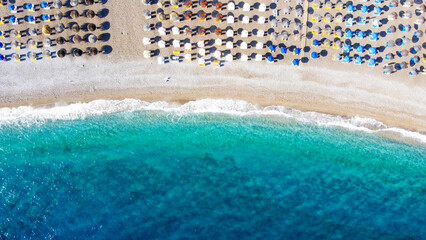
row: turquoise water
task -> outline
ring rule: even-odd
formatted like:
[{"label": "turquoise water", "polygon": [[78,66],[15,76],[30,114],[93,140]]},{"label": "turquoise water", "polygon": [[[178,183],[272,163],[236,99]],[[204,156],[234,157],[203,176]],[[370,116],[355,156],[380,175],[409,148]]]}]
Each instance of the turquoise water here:
[{"label": "turquoise water", "polygon": [[364,133],[300,123],[279,117],[237,116],[210,113],[178,115],[159,111],[138,111],[110,114],[69,121],[51,121],[40,124],[0,126],[0,239],[260,239],[426,239],[426,147],[422,145],[409,145]]}]

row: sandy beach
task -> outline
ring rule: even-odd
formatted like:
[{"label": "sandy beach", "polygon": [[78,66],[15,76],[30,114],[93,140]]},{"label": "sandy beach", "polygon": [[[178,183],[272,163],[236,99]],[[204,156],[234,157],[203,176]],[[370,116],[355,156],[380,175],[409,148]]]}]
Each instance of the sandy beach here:
[{"label": "sandy beach", "polygon": [[[217,68],[212,66],[198,67],[196,61],[158,65],[156,58],[143,59],[143,51],[147,49],[142,43],[142,38],[157,34],[152,31],[148,34],[141,29],[145,21],[141,14],[144,7],[139,0],[129,0],[126,4],[133,7],[122,7],[121,1],[109,0],[102,4],[95,4],[91,9],[107,13],[102,17],[91,21],[97,25],[106,24],[109,28],[96,30],[97,34],[107,36],[94,44],[80,43],[83,49],[91,46],[110,50],[96,56],[83,55],[79,58],[67,57],[63,59],[44,59],[33,62],[28,60],[17,63],[11,61],[0,63],[0,107],[15,107],[25,105],[35,106],[89,101],[97,99],[114,99],[135,98],[147,101],[169,101],[184,102],[206,98],[239,99],[263,106],[272,105],[280,105],[299,109],[349,117],[358,116],[373,118],[386,124],[426,133],[426,75],[408,76],[408,71],[401,71],[388,75],[382,74],[382,66],[371,68],[365,64],[360,65],[336,63],[330,60],[335,51],[331,48],[327,48],[327,56],[319,58],[297,67],[291,66],[292,53],[285,55],[282,61],[270,64],[264,62],[242,62],[237,60],[225,63],[223,67]],[[306,45],[312,40],[307,39],[306,42],[289,40],[286,45],[295,47]],[[385,45],[387,37],[376,42],[377,45]],[[69,49],[73,48],[73,43],[66,43],[63,47]],[[166,48],[159,53],[167,55],[171,48]],[[79,18],[79,24],[83,25],[88,19]],[[7,15],[7,8],[2,7],[0,13]],[[253,47],[245,51],[252,53],[258,52]],[[196,19],[190,25],[195,27],[200,23]],[[76,8],[80,11],[88,8],[80,5]],[[67,28],[64,33],[71,35],[71,31]],[[233,29],[238,29],[240,23],[236,23]],[[233,41],[241,40],[240,36],[236,36]],[[156,44],[152,44],[152,50],[158,48]],[[240,49],[235,48],[231,51],[236,53]],[[0,25],[3,30],[8,26]],[[43,36],[37,36],[42,42]],[[23,48],[22,53],[29,51]],[[182,22],[182,26],[189,24]],[[226,27],[226,22],[221,24]],[[420,42],[425,42],[423,37]],[[193,43],[198,41],[194,38]],[[384,56],[385,52],[379,53]]]}]

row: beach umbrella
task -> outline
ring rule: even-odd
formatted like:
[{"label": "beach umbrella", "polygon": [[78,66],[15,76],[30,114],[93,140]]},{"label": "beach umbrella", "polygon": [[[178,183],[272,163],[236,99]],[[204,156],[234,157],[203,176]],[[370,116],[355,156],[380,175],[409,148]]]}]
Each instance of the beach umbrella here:
[{"label": "beach umbrella", "polygon": [[323,42],[323,46],[325,47],[329,47],[331,43],[332,42],[328,39],[324,39]]},{"label": "beach umbrella", "polygon": [[80,15],[78,11],[76,10],[72,10],[70,13],[70,18],[73,19],[77,19]]},{"label": "beach umbrella", "polygon": [[244,3],[243,7],[243,11],[247,11],[246,12],[250,11],[251,6],[250,5],[249,3]]},{"label": "beach umbrella", "polygon": [[151,58],[151,51],[147,50],[146,49],[143,53],[144,58]]},{"label": "beach umbrella", "polygon": [[320,34],[321,32],[321,28],[318,26],[316,26],[313,28],[313,32],[311,33],[316,34]]},{"label": "beach umbrella", "polygon": [[229,1],[227,6],[227,10],[231,11],[235,10],[235,3],[233,1]]},{"label": "beach umbrella", "polygon": [[264,44],[261,42],[257,42],[256,45],[256,49],[263,49]]},{"label": "beach umbrella", "polygon": [[376,59],[374,58],[370,58],[369,61],[369,66],[372,67],[376,66]]},{"label": "beach umbrella", "polygon": [[32,11],[34,9],[34,5],[31,3],[25,3],[24,6],[25,9],[29,11]]},{"label": "beach umbrella", "polygon": [[197,46],[200,48],[201,48],[205,47],[205,43],[204,40],[201,40],[197,42]]},{"label": "beach umbrella", "polygon": [[372,41],[376,41],[378,39],[379,35],[377,32],[374,32],[370,33],[370,40]]},{"label": "beach umbrella", "polygon": [[398,0],[390,0],[389,3],[389,7],[392,8],[399,6],[398,5]]},{"label": "beach umbrella", "polygon": [[158,3],[157,4],[158,8],[162,8],[161,9],[165,7],[166,2],[164,0],[160,0],[156,2]]},{"label": "beach umbrella", "polygon": [[386,42],[386,47],[395,47],[396,45],[395,41],[393,40],[389,40],[391,41]]},{"label": "beach umbrella", "polygon": [[215,45],[218,47],[222,46],[223,41],[221,40],[223,39],[216,39],[215,41]]},{"label": "beach umbrella", "polygon": [[338,53],[335,53],[333,56],[333,61],[339,61],[341,57],[342,56]]},{"label": "beach umbrella", "polygon": [[85,5],[89,6],[94,4],[95,3],[94,0],[84,0]]},{"label": "beach umbrella", "polygon": [[332,32],[332,28],[330,26],[326,26],[324,29],[324,30],[323,34],[326,35],[330,35]]},{"label": "beach umbrella", "polygon": [[249,60],[248,57],[248,55],[244,54],[242,54],[241,57],[241,61],[244,61],[245,62]]},{"label": "beach umbrella", "polygon": [[398,16],[396,12],[392,12],[388,15],[388,19],[391,20],[396,20]]},{"label": "beach umbrella", "polygon": [[406,45],[410,43],[412,41],[410,39],[405,37],[404,35],[402,38],[402,45]]},{"label": "beach umbrella", "polygon": [[407,62],[404,61],[400,63],[401,68],[404,69],[408,68],[408,66]]},{"label": "beach umbrella", "polygon": [[351,57],[347,55],[345,56],[343,56],[342,61],[342,63],[349,63],[351,61]]},{"label": "beach umbrella", "polygon": [[355,8],[354,5],[351,4],[347,6],[347,12],[350,13],[354,12]]},{"label": "beach umbrella", "polygon": [[157,59],[157,63],[160,64],[165,64],[165,58],[163,56],[159,56]]},{"label": "beach umbrella", "polygon": [[[201,8],[207,8],[208,6],[208,2],[205,0],[200,0],[199,3]],[[177,3],[173,5],[178,5],[178,0],[172,0],[176,2]]]},{"label": "beach umbrella", "polygon": [[303,5],[304,1],[305,0],[296,0],[296,4],[299,5]]},{"label": "beach umbrella", "polygon": [[14,4],[10,4],[8,7],[9,11],[13,12],[11,13],[16,13],[17,8]]},{"label": "beach umbrella", "polygon": [[171,30],[174,36],[175,35],[179,35],[180,33],[180,29],[178,27],[174,26],[173,26]]},{"label": "beach umbrella", "polygon": [[5,46],[5,44],[1,42],[0,43],[0,49],[4,50]]},{"label": "beach umbrella", "polygon": [[72,7],[76,7],[78,4],[79,3],[78,0],[70,0],[70,4]]},{"label": "beach umbrella", "polygon": [[59,38],[55,38],[57,39],[55,40],[58,45],[62,45],[65,44],[66,41],[64,37],[57,37]]},{"label": "beach umbrella", "polygon": [[219,11],[222,10],[222,5],[224,4],[220,3],[222,2],[216,1],[215,6],[215,10]]},{"label": "beach umbrella", "polygon": [[299,60],[297,59],[293,59],[292,64],[295,66],[299,66]]},{"label": "beach umbrella", "polygon": [[314,0],[313,3],[313,8],[320,8],[321,6],[321,1],[319,0]]},{"label": "beach umbrella", "polygon": [[341,23],[343,22],[343,15],[341,13],[337,13],[339,14],[336,14],[335,19],[336,17],[336,22]]},{"label": "beach umbrella", "polygon": [[258,8],[260,12],[265,12],[266,10],[266,5],[262,3],[258,6],[260,7]]},{"label": "beach umbrella", "polygon": [[411,25],[407,24],[403,25],[402,24],[401,31],[408,32],[411,30]]},{"label": "beach umbrella", "polygon": [[425,18],[423,16],[419,16],[416,20],[415,23],[419,25],[423,24],[425,22]]},{"label": "beach umbrella", "polygon": [[278,33],[276,32],[272,32],[270,36],[271,40],[276,40],[278,37]]},{"label": "beach umbrella", "polygon": [[380,15],[382,10],[381,7],[377,6],[374,8],[374,15]]},{"label": "beach umbrella", "polygon": [[17,62],[21,60],[21,56],[19,54],[15,53],[12,55],[12,60],[17,61]]},{"label": "beach umbrella", "polygon": [[27,40],[28,49],[29,48],[37,48],[37,44],[34,40],[30,38],[30,39]]},{"label": "beach umbrella", "polygon": [[274,45],[270,45],[269,48],[269,52],[275,52],[276,48],[276,46]]},{"label": "beach umbrella", "polygon": [[337,29],[335,32],[334,36],[338,38],[344,37],[343,36],[343,31],[341,29]]},{"label": "beach umbrella", "polygon": [[348,53],[346,52],[350,52],[351,48],[351,45],[349,44],[344,44],[343,47],[343,52]]},{"label": "beach umbrella", "polygon": [[315,52],[315,51],[311,53],[311,58],[314,59],[318,58],[318,56],[319,56],[317,52]]},{"label": "beach umbrella", "polygon": [[23,45],[21,43],[15,40],[11,42],[11,48],[14,49],[21,49],[21,45]]},{"label": "beach umbrella", "polygon": [[277,19],[272,19],[271,22],[271,27],[277,27],[278,26],[278,22]]},{"label": "beach umbrella", "polygon": [[95,35],[91,34],[88,36],[88,42],[91,43],[95,43],[97,41],[97,37]]},{"label": "beach umbrella", "polygon": [[184,44],[184,47],[186,51],[191,51],[192,50],[192,46],[191,43],[188,42]]},{"label": "beach umbrella", "polygon": [[62,58],[66,56],[67,52],[63,47],[62,49],[58,50],[57,55],[59,58]]},{"label": "beach umbrella", "polygon": [[364,13],[368,13],[369,10],[367,5],[363,5],[361,8],[361,12]]},{"label": "beach umbrella", "polygon": [[415,56],[411,58],[410,61],[411,64],[415,64],[419,62],[420,61],[420,57],[419,56]]},{"label": "beach umbrella", "polygon": [[87,25],[87,30],[92,32],[96,30],[97,28],[95,24],[91,23]]},{"label": "beach umbrella", "polygon": [[297,41],[301,41],[302,40],[302,36],[299,32],[299,34],[295,34],[294,36],[294,40]]},{"label": "beach umbrella", "polygon": [[149,31],[151,29],[151,25],[148,23],[143,23],[142,27],[144,31]]},{"label": "beach umbrella", "polygon": [[198,16],[202,22],[203,21],[206,20],[207,16],[207,14],[204,10],[200,10],[198,13]]},{"label": "beach umbrella", "polygon": [[71,37],[71,41],[75,44],[76,44],[80,43],[82,39],[80,35],[74,35]]},{"label": "beach umbrella", "polygon": [[31,51],[27,53],[28,58],[29,56],[30,61],[35,61],[37,58],[37,54],[35,52],[31,52]]},{"label": "beach umbrella", "polygon": [[96,14],[95,13],[93,10],[89,10],[85,12],[87,13],[85,14],[87,18],[94,18]]},{"label": "beach umbrella", "polygon": [[407,7],[408,8],[413,6],[413,1],[411,0],[407,0],[403,3],[403,7]]},{"label": "beach umbrella", "polygon": [[282,31],[281,34],[281,39],[284,40],[288,40],[289,36],[289,33],[286,31]]},{"label": "beach umbrella", "polygon": [[51,39],[47,38],[46,37],[43,41],[43,47],[51,47],[52,43]]},{"label": "beach umbrella", "polygon": [[227,49],[233,49],[233,42],[231,41],[226,42],[226,45],[225,45]]},{"label": "beach umbrella", "polygon": [[60,33],[64,31],[64,27],[63,23],[58,23],[55,27],[55,31],[58,33]]},{"label": "beach umbrella", "polygon": [[[162,21],[166,20],[166,16],[164,12],[161,12],[157,14],[158,21]],[[185,15],[185,12],[184,13]]]},{"label": "beach umbrella", "polygon": [[327,1],[325,4],[325,8],[328,9],[332,9],[332,5],[331,1]]},{"label": "beach umbrella", "polygon": [[346,25],[348,26],[352,26],[354,22],[354,18],[350,17],[346,19]]},{"label": "beach umbrella", "polygon": [[289,6],[287,6],[283,8],[283,14],[287,15],[291,13],[292,8]]},{"label": "beach umbrella", "polygon": [[403,18],[408,19],[409,19],[413,17],[413,13],[410,11],[405,11],[403,14]]},{"label": "beach umbrella", "polygon": [[333,18],[333,17],[330,13],[326,13],[324,17],[325,18],[325,22],[332,22]]},{"label": "beach umbrella", "polygon": [[288,28],[290,25],[290,20],[286,19],[288,18],[283,18],[282,21],[282,27],[284,28]]},{"label": "beach umbrella", "polygon": [[233,24],[235,21],[235,19],[233,15],[231,14],[233,13],[229,13],[227,19],[227,23],[229,24]]},{"label": "beach umbrella", "polygon": [[223,16],[222,14],[216,14],[215,19],[216,22],[222,22]]},{"label": "beach umbrella", "polygon": [[338,10],[342,10],[344,6],[344,5],[342,1],[338,1],[336,4],[336,9]]},{"label": "beach umbrella", "polygon": [[303,15],[303,8],[296,8],[296,9],[295,13],[296,17],[302,17]]},{"label": "beach umbrella", "polygon": [[231,37],[234,36],[234,31],[232,29],[228,29],[226,32],[227,37]]},{"label": "beach umbrella", "polygon": [[52,32],[52,28],[48,25],[44,25],[42,28],[42,33],[45,35],[50,35]]},{"label": "beach umbrella", "polygon": [[409,75],[417,75],[418,73],[417,69],[414,67],[413,67],[409,73]]},{"label": "beach umbrella", "polygon": [[373,47],[372,47],[370,48],[369,49],[369,55],[374,55],[378,53],[377,48]]},{"label": "beach umbrella", "polygon": [[359,45],[356,50],[357,53],[361,53],[364,52],[364,46],[360,45]]},{"label": "beach umbrella", "polygon": [[358,56],[355,57],[355,62],[354,63],[358,65],[358,64],[362,64],[362,57]]},{"label": "beach umbrella", "polygon": [[315,38],[312,42],[312,46],[316,46],[315,47],[319,46],[319,41],[316,39]]},{"label": "beach umbrella", "polygon": [[388,29],[387,27],[387,33],[394,33],[396,31],[396,27],[392,25],[392,27],[391,25]]},{"label": "beach umbrella", "polygon": [[50,52],[52,51],[46,50],[43,51],[43,56],[46,58],[51,58],[52,53]]},{"label": "beach umbrella", "polygon": [[30,36],[37,36],[37,29],[35,28],[29,28],[27,31]]},{"label": "beach umbrella", "polygon": [[346,30],[345,34],[345,38],[352,38],[353,37],[353,33],[352,30],[348,30],[350,29]]},{"label": "beach umbrella", "polygon": [[247,16],[244,16],[242,19],[242,23],[244,24],[248,24],[250,20],[251,19]]},{"label": "beach umbrella", "polygon": [[184,56],[185,61],[191,61],[192,59],[192,55],[189,53],[185,54],[185,58]]},{"label": "beach umbrella", "polygon": [[75,24],[72,24],[71,28],[73,32],[77,32],[76,33],[80,31],[80,27],[77,23],[73,23]]},{"label": "beach umbrella", "polygon": [[158,30],[160,36],[165,36],[166,34],[166,29],[163,27],[159,27]]},{"label": "beach umbrella", "polygon": [[205,66],[205,59],[202,59],[202,58],[198,60],[199,67],[200,66]]},{"label": "beach umbrella", "polygon": [[229,54],[225,56],[225,61],[230,62],[234,61],[233,60],[233,55],[231,54]]},{"label": "beach umbrella", "polygon": [[414,54],[418,53],[421,49],[421,46],[420,45],[416,45],[414,46],[410,49],[410,51],[413,55]]},{"label": "beach umbrella", "polygon": [[418,7],[418,8],[420,11],[420,13],[425,13],[426,12],[426,8],[425,4],[423,4]]},{"label": "beach umbrella", "polygon": [[365,35],[364,31],[358,31],[357,33],[357,37],[358,39],[362,39],[366,36]]},{"label": "beach umbrella", "polygon": [[405,57],[408,56],[409,53],[408,50],[401,50],[400,52],[399,50],[399,54],[401,57]]},{"label": "beach umbrella", "polygon": [[316,22],[320,22],[322,18],[321,15],[317,14],[316,13],[313,17],[313,21]]},{"label": "beach umbrella", "polygon": [[301,53],[301,49],[299,48],[295,48],[294,51],[294,55],[299,55]]},{"label": "beach umbrella", "polygon": [[300,31],[301,30],[303,26],[301,22],[296,22],[295,25],[295,31]]},{"label": "beach umbrella", "polygon": [[17,18],[14,16],[10,16],[9,18],[9,22],[12,24],[18,24],[19,23],[18,18]]},{"label": "beach umbrella", "polygon": [[282,54],[286,54],[287,52],[287,48],[284,46],[280,48],[280,53]]},{"label": "beach umbrella", "polygon": [[53,6],[57,9],[60,9],[62,6],[63,5],[61,0],[56,0],[53,2]]},{"label": "beach umbrella", "polygon": [[142,40],[142,41],[144,45],[148,45],[151,44],[151,39],[147,37],[144,37]]},{"label": "beach umbrella", "polygon": [[257,37],[264,37],[264,31],[260,29],[257,31]]},{"label": "beach umbrella", "polygon": [[246,38],[247,38],[249,33],[248,32],[247,30],[242,30],[241,35],[241,37]]},{"label": "beach umbrella", "polygon": [[240,47],[240,48],[244,50],[248,48],[248,44],[245,42],[241,42]]},{"label": "beach umbrella", "polygon": [[268,56],[267,59],[269,63],[275,62],[274,61],[274,57],[272,56]]},{"label": "beach umbrella", "polygon": [[333,48],[337,48],[335,49],[341,48],[342,43],[341,40],[337,39],[338,40],[335,40],[333,44]]},{"label": "beach umbrella", "polygon": [[175,39],[175,40],[172,41],[172,43],[173,47],[178,48],[180,47],[180,40]]},{"label": "beach umbrella", "polygon": [[146,19],[150,19],[152,17],[151,13],[152,12],[146,9],[145,8],[142,12],[142,16]]},{"label": "beach umbrella", "polygon": [[20,32],[16,30],[12,29],[14,30],[11,30],[9,34],[11,38],[18,38],[18,37],[20,34]]},{"label": "beach umbrella", "polygon": [[205,56],[206,52],[207,51],[203,48],[199,48],[198,51],[199,56]]},{"label": "beach umbrella", "polygon": [[387,53],[385,56],[385,60],[393,60],[394,59],[394,55],[391,53]]},{"label": "beach umbrella", "polygon": [[217,50],[214,52],[214,57],[218,59],[221,58],[222,54],[221,51]]},{"label": "beach umbrella", "polygon": [[61,20],[63,17],[63,13],[59,11],[57,11],[54,15],[54,19],[57,20]]}]

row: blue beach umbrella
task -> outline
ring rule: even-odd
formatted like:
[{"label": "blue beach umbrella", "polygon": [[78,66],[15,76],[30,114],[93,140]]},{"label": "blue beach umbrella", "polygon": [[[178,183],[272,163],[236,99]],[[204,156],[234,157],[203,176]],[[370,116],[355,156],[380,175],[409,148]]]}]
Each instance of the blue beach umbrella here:
[{"label": "blue beach umbrella", "polygon": [[361,45],[359,46],[358,47],[356,50],[357,53],[362,53],[364,51],[364,47]]},{"label": "blue beach umbrella", "polygon": [[368,6],[364,5],[363,5],[361,9],[361,12],[364,13],[368,13]]},{"label": "blue beach umbrella", "polygon": [[0,54],[0,61],[5,61],[5,59],[4,55]]},{"label": "blue beach umbrella", "polygon": [[374,47],[370,47],[372,48],[369,48],[369,53],[370,55],[374,55],[377,54],[378,50],[377,52],[377,48]]},{"label": "blue beach umbrella", "polygon": [[14,4],[10,4],[8,7],[9,10],[12,11],[16,11],[16,6]]},{"label": "blue beach umbrella", "polygon": [[377,4],[381,4],[382,2],[382,0],[375,0],[376,5]]},{"label": "blue beach umbrella", "polygon": [[348,38],[352,38],[353,36],[353,31],[351,30],[347,30],[345,33],[345,37]]},{"label": "blue beach umbrella", "polygon": [[267,62],[274,62],[274,57],[272,56],[268,56],[267,60],[269,61]]},{"label": "blue beach umbrella", "polygon": [[292,62],[294,66],[298,66],[299,64],[299,60],[298,59],[294,59]]},{"label": "blue beach umbrella", "polygon": [[17,22],[17,18],[14,16],[10,16],[9,18],[9,22],[13,24]]},{"label": "blue beach umbrella", "polygon": [[282,54],[286,54],[287,52],[287,48],[285,47],[281,47],[280,51]]},{"label": "blue beach umbrella", "polygon": [[420,57],[416,56],[415,56],[411,58],[410,61],[411,64],[415,64],[419,62],[420,61]]},{"label": "blue beach umbrella", "polygon": [[375,58],[371,58],[370,60],[369,58],[369,65],[370,67],[374,67],[376,64],[376,59]]},{"label": "blue beach umbrella", "polygon": [[351,60],[350,56],[344,56],[342,59],[342,63],[349,63]]},{"label": "blue beach umbrella", "polygon": [[319,41],[316,39],[314,39],[312,43],[313,46],[318,46],[319,45]]},{"label": "blue beach umbrella", "polygon": [[377,32],[374,32],[370,33],[370,40],[372,41],[376,41],[378,39],[379,35]]},{"label": "blue beach umbrella", "polygon": [[5,46],[5,44],[1,42],[0,43],[0,49],[4,48]]},{"label": "blue beach umbrella", "polygon": [[364,31],[358,31],[357,36],[358,39],[363,39],[365,35]]},{"label": "blue beach umbrella", "polygon": [[47,8],[48,7],[48,3],[46,1],[42,1],[40,4],[41,8]]},{"label": "blue beach umbrella", "polygon": [[311,53],[311,57],[314,59],[318,58],[318,53],[314,51],[314,52]]},{"label": "blue beach umbrella", "polygon": [[26,3],[25,5],[25,9],[29,10],[33,9],[33,4],[29,3]]},{"label": "blue beach umbrella", "polygon": [[350,12],[354,12],[355,8],[354,5],[350,4],[352,5],[348,5],[347,10],[347,12],[352,13]]},{"label": "blue beach umbrella", "polygon": [[351,45],[349,44],[344,44],[343,47],[343,52],[348,53],[346,52],[350,52],[351,48]]},{"label": "blue beach umbrella", "polygon": [[270,45],[269,48],[270,53],[271,52],[275,52],[276,48],[276,46],[274,45]]},{"label": "blue beach umbrella", "polygon": [[362,63],[362,57],[358,56],[356,57],[355,58],[355,62],[354,63],[358,65]]},{"label": "blue beach umbrella", "polygon": [[374,15],[380,15],[382,10],[381,7],[377,6],[374,8]]},{"label": "blue beach umbrella", "polygon": [[295,48],[294,53],[295,55],[299,55],[301,53],[301,49],[299,48]]},{"label": "blue beach umbrella", "polygon": [[30,15],[30,16],[27,17],[27,21],[30,22],[34,22],[35,21],[35,17]]},{"label": "blue beach umbrella", "polygon": [[41,19],[44,21],[48,21],[49,19],[49,15],[47,14],[42,14]]}]

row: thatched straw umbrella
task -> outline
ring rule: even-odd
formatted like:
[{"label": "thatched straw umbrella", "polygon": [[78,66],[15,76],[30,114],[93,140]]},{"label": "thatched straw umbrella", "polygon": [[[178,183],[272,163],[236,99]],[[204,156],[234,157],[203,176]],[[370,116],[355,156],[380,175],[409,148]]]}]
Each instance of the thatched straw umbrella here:
[{"label": "thatched straw umbrella", "polygon": [[50,52],[52,51],[50,51],[46,49],[46,50],[43,51],[43,56],[46,58],[51,58],[52,53]]},{"label": "thatched straw umbrella", "polygon": [[84,1],[87,6],[93,5],[94,4],[94,0],[86,0]]},{"label": "thatched straw umbrella", "polygon": [[70,27],[74,33],[75,31],[76,33],[80,31],[80,26],[76,23],[70,25],[72,26]]},{"label": "thatched straw umbrella", "polygon": [[95,24],[91,23],[87,25],[87,30],[92,32],[96,30],[96,28],[97,28]]},{"label": "thatched straw umbrella", "polygon": [[398,16],[399,15],[395,12],[391,12],[388,16],[388,19],[391,20],[396,20]]},{"label": "thatched straw umbrella", "polygon": [[52,28],[48,25],[44,25],[42,28],[42,32],[44,35],[48,35],[52,34]]},{"label": "thatched straw umbrella", "polygon": [[55,0],[53,3],[54,8],[59,9],[63,6],[62,1],[60,0]]},{"label": "thatched straw umbrella", "polygon": [[142,12],[142,16],[146,19],[150,19],[152,17],[151,13],[152,12],[147,9],[144,9]]},{"label": "thatched straw umbrella", "polygon": [[92,46],[89,50],[89,55],[94,56],[96,56],[98,53],[99,52],[97,48],[93,47]]},{"label": "thatched straw umbrella", "polygon": [[29,28],[28,31],[27,31],[30,36],[37,36],[37,32],[38,32],[36,28]]},{"label": "thatched straw umbrella", "polygon": [[178,13],[174,11],[170,13],[170,19],[174,22],[178,22],[180,21],[180,17]]},{"label": "thatched straw umbrella", "polygon": [[58,23],[55,27],[55,31],[58,33],[62,33],[63,32],[65,28],[63,24],[64,23]]},{"label": "thatched straw umbrella", "polygon": [[43,41],[43,47],[51,47],[52,45],[52,40],[49,38],[45,38]]},{"label": "thatched straw umbrella", "polygon": [[75,48],[72,53],[74,57],[78,57],[82,56],[83,52],[81,49]]},{"label": "thatched straw umbrella", "polygon": [[88,10],[86,13],[86,17],[89,18],[94,18],[96,15],[94,11],[92,10]]},{"label": "thatched straw umbrella", "polygon": [[76,10],[72,10],[69,15],[71,19],[77,19],[80,15],[78,11]]},{"label": "thatched straw umbrella", "polygon": [[60,59],[61,58],[65,57],[67,53],[66,49],[62,48],[63,49],[58,50],[57,55]]},{"label": "thatched straw umbrella", "polygon": [[70,6],[72,7],[76,7],[78,5],[79,1],[77,0],[70,0]]},{"label": "thatched straw umbrella", "polygon": [[64,37],[57,37],[59,38],[55,38],[57,39],[55,40],[58,45],[62,45],[65,44],[66,40]]},{"label": "thatched straw umbrella", "polygon": [[71,41],[75,44],[76,44],[80,43],[82,39],[80,35],[74,35],[71,37]]}]

